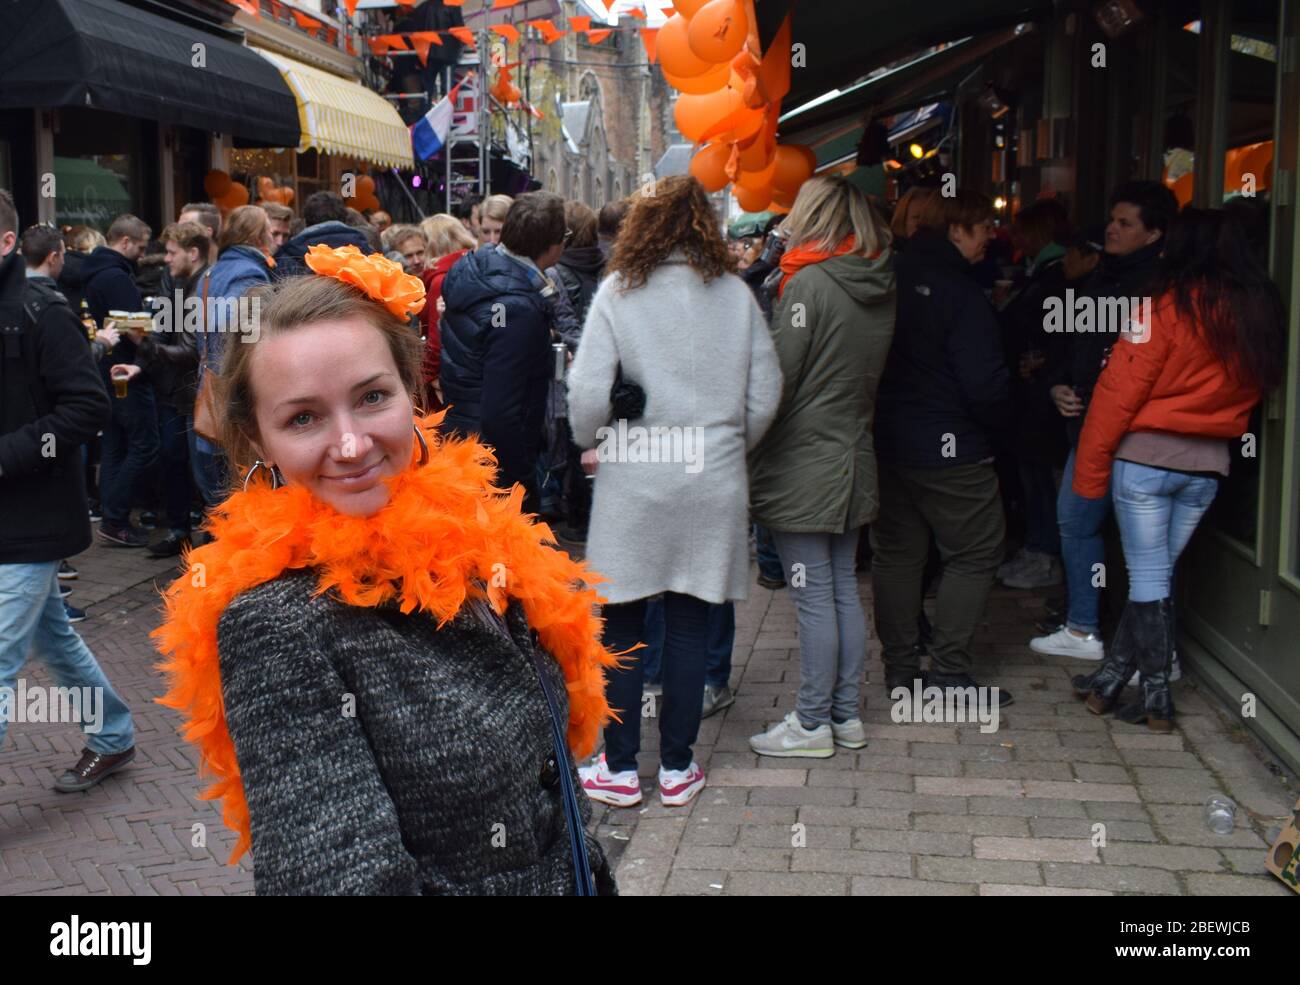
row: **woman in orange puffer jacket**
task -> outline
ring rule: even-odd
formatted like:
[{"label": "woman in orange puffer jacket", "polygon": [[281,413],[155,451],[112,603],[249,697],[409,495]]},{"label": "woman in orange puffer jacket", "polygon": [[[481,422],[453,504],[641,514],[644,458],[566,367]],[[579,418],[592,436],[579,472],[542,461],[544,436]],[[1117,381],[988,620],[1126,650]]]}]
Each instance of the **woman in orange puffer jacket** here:
[{"label": "woman in orange puffer jacket", "polygon": [[1219,477],[1228,474],[1233,442],[1247,429],[1251,411],[1264,391],[1281,383],[1285,356],[1284,309],[1280,295],[1235,220],[1221,210],[1184,209],[1169,229],[1149,325],[1135,324],[1115,345],[1097,385],[1078,448],[1073,484],[1076,494],[1092,498],[1104,495],[1113,470],[1114,506],[1129,571],[1129,599],[1103,666],[1095,673],[1074,678],[1075,691],[1099,715],[1114,707],[1136,667],[1141,675],[1143,696],[1116,712],[1121,719],[1159,731],[1171,730],[1174,707],[1168,683],[1173,654],[1172,574],[1176,561],[1217,492]]}]

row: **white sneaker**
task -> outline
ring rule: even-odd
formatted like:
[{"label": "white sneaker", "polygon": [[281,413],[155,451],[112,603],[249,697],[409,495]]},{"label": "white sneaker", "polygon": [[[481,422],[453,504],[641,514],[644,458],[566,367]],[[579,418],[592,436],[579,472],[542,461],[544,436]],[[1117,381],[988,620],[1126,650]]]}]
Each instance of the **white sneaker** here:
[{"label": "white sneaker", "polygon": [[1047,655],[1070,657],[1076,659],[1095,661],[1101,661],[1105,658],[1104,646],[1099,636],[1095,633],[1079,636],[1065,626],[1061,626],[1058,630],[1051,634],[1031,639],[1029,646],[1034,652]]},{"label": "white sneaker", "polygon": [[693,761],[687,770],[674,771],[665,769],[661,764],[658,778],[661,803],[665,806],[682,806],[688,804],[706,786],[706,777],[697,763]]},{"label": "white sneaker", "polygon": [[[1176,651],[1172,659],[1172,663],[1170,675],[1170,683],[1178,681],[1182,677],[1180,664]],[[1140,671],[1135,671],[1128,683],[1129,686],[1136,686],[1140,684],[1141,675]]]},{"label": "white sneaker", "polygon": [[833,734],[829,725],[823,725],[809,731],[802,726],[795,712],[791,712],[780,722],[766,732],[750,737],[749,744],[752,750],[761,755],[784,757],[828,758],[834,754]]},{"label": "white sneaker", "polygon": [[868,743],[864,727],[860,718],[854,718],[838,724],[832,721],[831,728],[834,744],[849,749],[859,749],[865,747]]},{"label": "white sneaker", "polygon": [[618,807],[629,807],[641,803],[642,797],[639,777],[635,770],[631,770],[614,773],[609,770],[603,752],[596,761],[588,766],[579,768],[578,773],[584,790],[592,800]]}]

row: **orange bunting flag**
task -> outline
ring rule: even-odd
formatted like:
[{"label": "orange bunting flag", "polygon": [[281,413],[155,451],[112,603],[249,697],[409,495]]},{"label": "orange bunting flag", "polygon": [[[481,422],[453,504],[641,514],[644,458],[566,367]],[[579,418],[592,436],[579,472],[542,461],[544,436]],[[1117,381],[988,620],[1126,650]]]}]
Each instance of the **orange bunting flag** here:
[{"label": "orange bunting flag", "polygon": [[463,6],[465,0],[443,0],[443,5],[449,7],[458,7]]},{"label": "orange bunting flag", "polygon": [[231,4],[239,8],[254,17],[260,17],[260,6],[253,0],[230,0]]},{"label": "orange bunting flag", "polygon": [[596,30],[590,30],[586,32],[589,43],[593,44],[599,44],[613,33],[613,29],[600,29]]},{"label": "orange bunting flag", "polygon": [[321,27],[323,23],[307,14],[301,12],[295,9],[291,9],[291,13],[300,28],[307,30],[313,30]]},{"label": "orange bunting flag", "polygon": [[640,9],[634,8],[623,12],[634,18],[645,20],[646,16],[645,12]]},{"label": "orange bunting flag", "polygon": [[640,30],[640,34],[649,64],[655,64],[657,56],[657,41],[658,29],[650,29],[646,28]]},{"label": "orange bunting flag", "polygon": [[591,30],[590,24],[591,20],[591,16],[574,16],[569,18],[569,25],[574,32],[586,32]]},{"label": "orange bunting flag", "polygon": [[447,29],[447,33],[449,33],[466,45],[472,48],[475,46],[474,37],[472,30],[466,27],[461,26],[453,27]]},{"label": "orange bunting flag", "polygon": [[436,31],[410,32],[409,38],[416,51],[422,65],[427,66],[428,53],[432,44],[442,45],[443,42]]},{"label": "orange bunting flag", "polygon": [[493,7],[492,9],[502,9],[514,6],[520,1],[518,0],[494,0]]},{"label": "orange bunting flag", "polygon": [[345,6],[349,15],[350,16],[354,16],[360,0],[342,0]]},{"label": "orange bunting flag", "polygon": [[566,32],[560,31],[550,19],[537,19],[526,22],[531,26],[536,28],[542,35],[544,43],[551,44],[563,37]]},{"label": "orange bunting flag", "polygon": [[503,37],[507,42],[516,43],[520,40],[520,33],[517,28],[510,24],[497,24],[489,26],[489,29]]}]

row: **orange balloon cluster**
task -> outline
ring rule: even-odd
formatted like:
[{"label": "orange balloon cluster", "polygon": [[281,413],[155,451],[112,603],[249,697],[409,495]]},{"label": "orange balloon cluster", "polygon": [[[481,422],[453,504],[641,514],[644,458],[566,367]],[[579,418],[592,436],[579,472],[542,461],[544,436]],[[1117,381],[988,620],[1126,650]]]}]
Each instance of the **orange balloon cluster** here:
[{"label": "orange balloon cluster", "polygon": [[776,144],[776,132],[782,99],[790,90],[791,33],[789,16],[760,58],[756,31],[752,31],[753,0],[674,0],[675,13],[658,32],[657,58],[667,82],[680,92],[673,115],[680,132],[700,147],[691,162],[690,171],[710,193],[732,185],[734,194],[745,211],[788,210],[802,184],[816,171],[816,156],[809,147]]},{"label": "orange balloon cluster", "polygon": [[233,181],[227,172],[220,170],[211,170],[204,177],[204,188],[210,199],[224,213],[250,202],[249,189],[241,183]]},{"label": "orange balloon cluster", "polygon": [[490,94],[500,103],[504,106],[509,107],[516,105],[522,97],[522,92],[513,82],[512,70],[518,63],[502,64],[499,69],[497,78],[489,90]]},{"label": "orange balloon cluster", "polygon": [[345,199],[345,203],[350,207],[362,212],[370,210],[379,210],[383,207],[375,191],[375,183],[372,177],[368,175],[361,175],[356,178],[355,187],[356,194],[352,197]]},{"label": "orange balloon cluster", "polygon": [[292,203],[294,196],[294,189],[287,187],[277,187],[273,179],[267,176],[259,176],[258,183],[259,202],[272,202],[287,206]]}]

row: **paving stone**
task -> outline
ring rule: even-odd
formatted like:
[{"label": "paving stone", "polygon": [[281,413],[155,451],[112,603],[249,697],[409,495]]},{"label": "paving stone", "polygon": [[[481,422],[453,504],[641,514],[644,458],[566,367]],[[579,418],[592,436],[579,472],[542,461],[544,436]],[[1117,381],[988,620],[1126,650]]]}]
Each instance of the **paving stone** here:
[{"label": "paving stone", "polygon": [[1006,815],[1022,817],[1086,817],[1086,812],[1083,805],[1070,801],[1035,798],[1031,799],[1003,797],[971,797],[968,802],[968,808],[971,814],[982,815]]},{"label": "paving stone", "polygon": [[1294,893],[1273,876],[1259,877],[1198,873],[1189,873],[1186,877],[1186,882],[1189,893],[1196,896],[1290,896]]},{"label": "paving stone", "polygon": [[1094,825],[1104,824],[1104,833],[1107,843],[1114,841],[1133,841],[1154,843],[1160,840],[1149,823],[1140,821],[1067,818],[1035,818],[1028,821],[1033,835],[1040,838],[1075,838],[1091,842],[1094,836]]},{"label": "paving stone", "polygon": [[983,884],[988,883],[1000,883],[1024,885],[1039,885],[1043,882],[1038,863],[1031,862],[952,857],[948,858],[924,858],[917,859],[917,873],[922,879],[935,881]]},{"label": "paving stone", "polygon": [[1125,784],[1037,781],[1026,781],[1024,785],[1026,797],[1049,798],[1053,799],[1108,802],[1113,801],[1139,803],[1138,791],[1132,786]]},{"label": "paving stone", "polygon": [[825,805],[811,805],[798,808],[798,820],[811,826],[820,825],[852,828],[856,827],[906,830],[910,825],[910,813],[905,810],[892,810],[863,807],[831,806]]},{"label": "paving stone", "polygon": [[1072,779],[1071,767],[1068,763],[1044,762],[967,762],[963,764],[965,776],[984,778],[1000,778],[1024,780],[1052,780],[1064,782]]},{"label": "paving stone", "polygon": [[738,769],[725,768],[708,773],[708,783],[715,787],[796,787],[805,785],[807,781],[807,770],[790,768],[776,769]]},{"label": "paving stone", "polygon": [[916,793],[947,796],[976,797],[1018,797],[1024,795],[1024,786],[1019,780],[1006,779],[950,778],[918,776],[915,781]]},{"label": "paving stone", "polygon": [[1011,860],[1040,861],[1064,861],[1081,863],[1100,862],[1097,851],[1086,839],[1018,838],[984,836],[974,838],[974,853],[977,858]]},{"label": "paving stone", "polygon": [[939,814],[914,814],[912,820],[914,830],[955,832],[973,835],[997,835],[1013,837],[1022,836],[1026,837],[1030,834],[1029,822],[1023,818],[998,816],[955,815]]},{"label": "paving stone", "polygon": [[699,870],[685,869],[675,865],[672,869],[663,890],[663,895],[722,895],[728,874],[725,870]]},{"label": "paving stone", "polygon": [[615,879],[621,896],[661,896],[672,866],[672,859],[668,857],[646,858],[632,858],[624,857],[616,870]]},{"label": "paving stone", "polygon": [[1207,848],[1184,846],[1130,844],[1111,842],[1102,851],[1103,860],[1109,865],[1126,866],[1140,866],[1166,869],[1178,872],[1197,871],[1224,872],[1223,858],[1217,851]]},{"label": "paving stone", "polygon": [[1048,885],[1069,887],[1102,889],[1125,893],[1176,895],[1180,893],[1179,883],[1173,873],[1156,868],[1147,868],[1128,865],[1106,864],[1099,865],[1091,864],[1048,862],[1043,864],[1043,874]]},{"label": "paving stone", "polygon": [[1232,870],[1237,873],[1250,875],[1261,874],[1271,874],[1265,865],[1269,853],[1268,848],[1262,847],[1257,849],[1223,848],[1219,851],[1228,861]]},{"label": "paving stone", "polygon": [[976,885],[951,882],[938,882],[915,879],[906,879],[866,876],[852,876],[850,894],[854,896],[912,896],[935,895],[976,895],[978,890]]},{"label": "paving stone", "polygon": [[752,805],[808,805],[817,804],[846,806],[854,803],[855,791],[853,787],[828,787],[764,787],[754,788],[749,792],[748,803]]},{"label": "paving stone", "polygon": [[858,850],[907,853],[930,856],[969,856],[972,852],[970,835],[959,832],[937,832],[918,830],[894,830],[874,828],[858,828],[853,831],[853,848]]},{"label": "paving stone", "polygon": [[729,876],[726,891],[727,895],[749,896],[844,896],[848,890],[849,876],[822,872],[751,872],[743,871],[733,873]]},{"label": "paving stone", "polygon": [[791,855],[791,870],[802,871],[907,877],[912,876],[912,860],[910,855],[904,853],[857,850],[843,851],[810,849],[794,849]]},{"label": "paving stone", "polygon": [[840,849],[847,850],[852,847],[852,829],[848,827],[835,827],[797,822],[792,825],[745,825],[740,827],[737,845],[769,848],[816,849],[827,850]]},{"label": "paving stone", "polygon": [[987,884],[979,887],[979,895],[984,896],[1110,896],[1115,894],[1105,890],[1043,886],[1008,885],[1002,884]]}]

